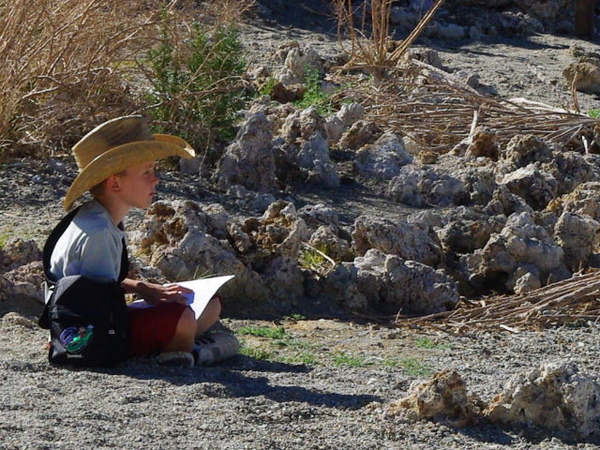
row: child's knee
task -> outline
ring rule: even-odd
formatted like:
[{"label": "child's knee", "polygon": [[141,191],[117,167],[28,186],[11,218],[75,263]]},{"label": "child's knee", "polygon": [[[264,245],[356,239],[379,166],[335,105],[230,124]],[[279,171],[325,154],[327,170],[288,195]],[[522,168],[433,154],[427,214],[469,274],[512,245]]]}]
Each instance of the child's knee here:
[{"label": "child's knee", "polygon": [[183,312],[180,318],[177,328],[184,332],[189,332],[193,334],[193,332],[195,329],[196,320],[195,317],[195,313],[190,308],[186,308]]},{"label": "child's knee", "polygon": [[179,338],[184,339],[188,339],[193,342],[196,330],[196,321],[194,312],[190,308],[186,308],[183,312],[181,316],[177,325],[176,334]]},{"label": "child's knee", "polygon": [[193,348],[196,331],[195,313],[189,308],[185,308],[180,317],[173,336],[170,341],[161,351],[165,352],[172,351],[181,351],[190,352]]},{"label": "child's knee", "polygon": [[216,321],[219,317],[221,313],[222,306],[221,302],[221,298],[217,296],[215,296],[209,301],[205,310],[209,316],[215,320]]},{"label": "child's knee", "polygon": [[218,321],[220,316],[221,310],[221,301],[219,297],[215,295],[208,303],[206,307],[196,322],[196,335],[200,335],[210,328],[214,323]]}]

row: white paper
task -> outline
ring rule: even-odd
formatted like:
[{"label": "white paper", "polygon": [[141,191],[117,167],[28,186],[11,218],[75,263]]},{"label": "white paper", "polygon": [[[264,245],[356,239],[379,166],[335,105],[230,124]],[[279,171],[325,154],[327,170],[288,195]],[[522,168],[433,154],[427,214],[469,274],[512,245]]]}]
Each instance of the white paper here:
[{"label": "white paper", "polygon": [[[173,283],[190,289],[194,292],[186,295],[188,303],[195,314],[196,319],[201,315],[209,301],[212,299],[218,290],[223,284],[232,279],[235,275],[228,275],[224,276],[220,276]],[[154,306],[142,299],[133,302],[128,305],[129,307],[138,308],[145,308]]]}]

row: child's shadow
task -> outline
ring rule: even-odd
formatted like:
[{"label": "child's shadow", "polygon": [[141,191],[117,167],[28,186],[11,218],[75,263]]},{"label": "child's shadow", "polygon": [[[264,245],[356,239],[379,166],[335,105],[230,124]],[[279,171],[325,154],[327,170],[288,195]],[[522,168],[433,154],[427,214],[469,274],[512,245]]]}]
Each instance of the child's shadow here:
[{"label": "child's shadow", "polygon": [[312,369],[303,364],[292,364],[260,360],[241,355],[238,355],[231,359],[211,367],[195,367],[191,369],[168,368],[149,363],[134,362],[123,367],[121,374],[138,379],[162,379],[170,382],[175,385],[202,384],[204,396],[210,397],[245,398],[259,396],[264,396],[278,402],[297,401],[306,402],[312,405],[338,408],[343,409],[358,409],[372,402],[383,402],[382,398],[374,395],[354,394],[345,394],[330,391],[336,387],[328,381],[322,382],[325,388],[310,389],[300,385],[304,383],[300,380],[293,384],[283,385],[274,385],[272,380],[260,373],[289,373],[292,380],[295,374],[309,373]]}]

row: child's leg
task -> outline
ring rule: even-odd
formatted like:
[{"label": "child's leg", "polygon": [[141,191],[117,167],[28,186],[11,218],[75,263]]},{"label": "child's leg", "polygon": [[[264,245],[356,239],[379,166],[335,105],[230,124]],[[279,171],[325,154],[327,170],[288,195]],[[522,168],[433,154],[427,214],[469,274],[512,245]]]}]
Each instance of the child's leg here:
[{"label": "child's leg", "polygon": [[[193,351],[193,355],[196,365],[211,365],[232,357],[238,353],[240,346],[239,342],[233,333],[231,332],[219,322],[219,317],[221,310],[221,300],[219,296],[215,296],[209,302],[203,313],[197,320],[197,334],[196,345]],[[215,323],[218,323],[219,327],[215,327]]]},{"label": "child's leg", "polygon": [[173,337],[165,347],[160,350],[163,352],[169,352],[178,351],[191,352],[194,346],[194,342],[196,335],[196,322],[194,313],[190,308],[186,308],[181,315]]},{"label": "child's leg", "polygon": [[209,329],[212,325],[218,321],[221,311],[221,300],[219,296],[214,296],[208,303],[206,307],[196,322],[196,326],[195,335],[196,337],[201,335]]},{"label": "child's leg", "polygon": [[189,307],[176,303],[166,303],[150,308],[130,308],[129,313],[131,329],[132,346],[131,351],[131,356],[141,356],[164,351],[190,351],[194,343],[196,328],[196,323],[193,311]]}]

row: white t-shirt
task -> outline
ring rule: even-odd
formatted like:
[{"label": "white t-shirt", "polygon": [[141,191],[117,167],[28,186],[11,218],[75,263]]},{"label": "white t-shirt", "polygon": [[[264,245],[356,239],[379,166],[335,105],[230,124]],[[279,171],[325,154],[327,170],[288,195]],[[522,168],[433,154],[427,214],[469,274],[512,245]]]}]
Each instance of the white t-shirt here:
[{"label": "white t-shirt", "polygon": [[50,259],[50,271],[55,280],[72,275],[82,275],[116,281],[120,271],[124,237],[126,236],[125,232],[113,223],[108,212],[99,202],[93,200],[83,205],[57,242]]}]

